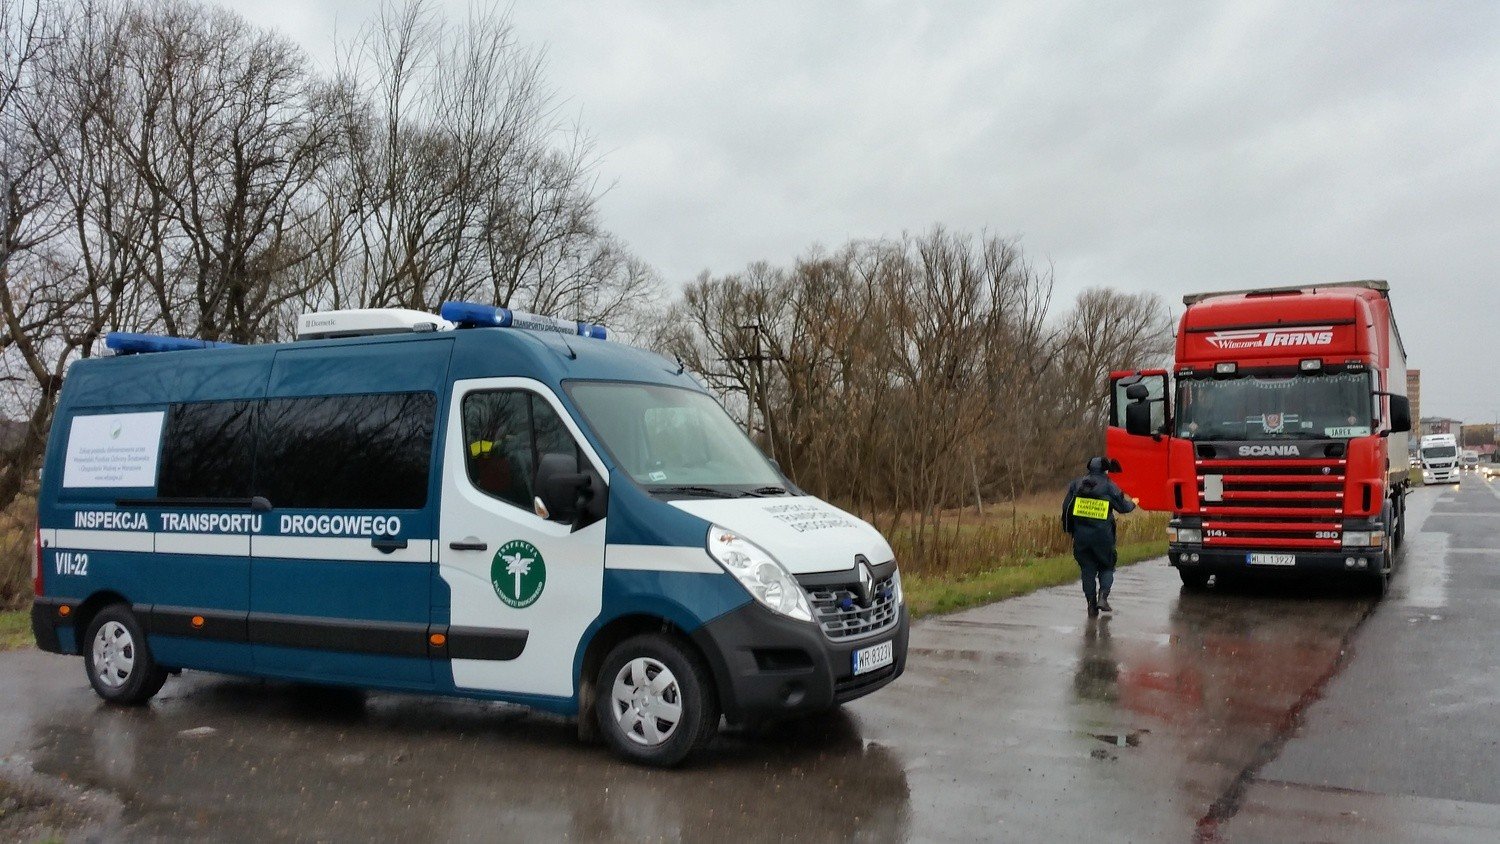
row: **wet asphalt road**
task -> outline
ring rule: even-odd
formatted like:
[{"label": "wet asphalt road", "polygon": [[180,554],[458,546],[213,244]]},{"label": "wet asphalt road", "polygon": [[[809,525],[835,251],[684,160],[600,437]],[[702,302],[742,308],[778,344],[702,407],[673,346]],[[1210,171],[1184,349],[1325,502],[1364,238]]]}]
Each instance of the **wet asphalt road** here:
[{"label": "wet asphalt road", "polygon": [[1495,840],[1500,837],[1500,657],[1500,490],[1470,479],[1462,489],[1418,489],[1410,505],[1412,529],[1391,595],[1379,606],[1340,587],[1300,584],[1181,593],[1175,573],[1159,560],[1121,571],[1115,591],[1116,617],[1088,622],[1075,587],[1060,588],[917,624],[908,673],[894,685],[831,716],[756,736],[724,734],[707,757],[679,772],[636,769],[575,741],[571,725],[506,706],[382,694],[361,695],[191,673],[172,680],[151,707],[133,710],[106,709],[89,690],[78,660],[26,650],[0,655],[0,777],[73,800],[103,840],[153,838],[360,840],[765,840]]}]

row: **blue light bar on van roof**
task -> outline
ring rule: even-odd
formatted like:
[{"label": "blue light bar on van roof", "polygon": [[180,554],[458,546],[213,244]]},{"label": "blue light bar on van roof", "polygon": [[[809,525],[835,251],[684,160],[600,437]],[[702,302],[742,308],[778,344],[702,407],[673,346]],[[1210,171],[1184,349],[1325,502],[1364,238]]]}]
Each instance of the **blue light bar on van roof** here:
[{"label": "blue light bar on van roof", "polygon": [[175,351],[198,349],[235,347],[235,343],[139,333],[121,332],[108,332],[105,337],[105,346],[119,355]]},{"label": "blue light bar on van roof", "polygon": [[588,323],[571,321],[517,311],[506,308],[475,303],[450,301],[442,304],[440,314],[443,319],[463,327],[509,327],[548,332],[562,332],[597,339],[607,339],[607,331],[605,327]]}]

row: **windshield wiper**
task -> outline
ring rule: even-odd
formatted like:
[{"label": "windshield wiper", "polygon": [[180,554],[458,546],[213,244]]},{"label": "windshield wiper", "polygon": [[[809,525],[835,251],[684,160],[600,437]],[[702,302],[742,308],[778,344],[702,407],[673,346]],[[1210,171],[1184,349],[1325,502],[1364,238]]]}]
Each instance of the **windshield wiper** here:
[{"label": "windshield wiper", "polygon": [[788,494],[788,490],[780,486],[765,486],[750,491],[747,495],[759,497],[783,495]]},{"label": "windshield wiper", "polygon": [[705,497],[731,498],[739,497],[734,493],[712,487],[687,485],[686,486],[653,487],[649,489],[652,494],[664,493],[669,494],[695,495]]}]

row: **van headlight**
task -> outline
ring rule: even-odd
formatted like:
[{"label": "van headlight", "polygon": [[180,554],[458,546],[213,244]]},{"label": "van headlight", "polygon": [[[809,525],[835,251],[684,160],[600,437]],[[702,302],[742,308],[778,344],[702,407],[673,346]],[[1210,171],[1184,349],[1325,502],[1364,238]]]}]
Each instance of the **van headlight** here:
[{"label": "van headlight", "polygon": [[803,621],[812,621],[812,613],[805,593],[786,568],[768,553],[728,529],[715,525],[708,532],[707,549],[711,556],[739,581],[755,599],[775,612]]},{"label": "van headlight", "polygon": [[895,569],[892,574],[892,584],[895,600],[897,607],[904,605],[904,596],[899,569]]}]

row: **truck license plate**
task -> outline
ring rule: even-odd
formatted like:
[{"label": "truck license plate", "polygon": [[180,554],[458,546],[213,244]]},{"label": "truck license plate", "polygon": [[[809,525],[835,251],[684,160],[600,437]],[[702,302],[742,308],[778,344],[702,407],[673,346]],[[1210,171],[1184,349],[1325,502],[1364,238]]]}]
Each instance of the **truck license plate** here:
[{"label": "truck license plate", "polygon": [[1247,564],[1254,565],[1287,566],[1295,566],[1296,562],[1295,554],[1273,554],[1251,553],[1247,555]]},{"label": "truck license plate", "polygon": [[860,675],[890,665],[894,658],[893,641],[888,641],[855,651],[852,656],[853,674]]}]

